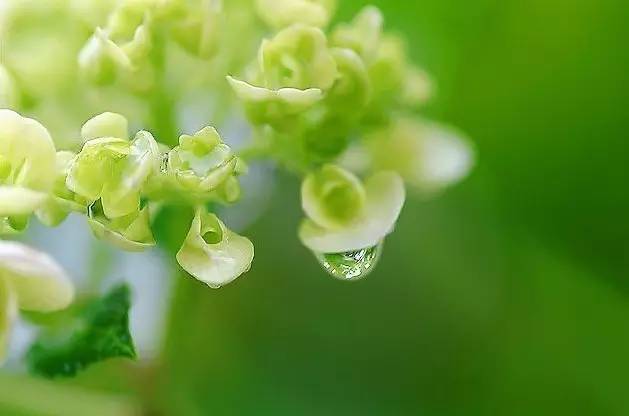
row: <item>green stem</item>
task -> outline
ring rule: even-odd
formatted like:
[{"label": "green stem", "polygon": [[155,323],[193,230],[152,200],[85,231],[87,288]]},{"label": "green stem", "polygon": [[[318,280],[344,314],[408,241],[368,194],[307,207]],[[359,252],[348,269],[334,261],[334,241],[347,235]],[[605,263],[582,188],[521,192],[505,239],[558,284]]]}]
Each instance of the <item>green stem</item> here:
[{"label": "green stem", "polygon": [[178,136],[175,107],[176,107],[176,100],[170,89],[166,75],[167,67],[167,62],[166,51],[167,45],[165,36],[158,31],[155,35],[153,48],[151,56],[152,65],[155,71],[155,85],[150,97],[151,127],[156,136],[159,141],[168,145],[173,146],[177,144]]}]

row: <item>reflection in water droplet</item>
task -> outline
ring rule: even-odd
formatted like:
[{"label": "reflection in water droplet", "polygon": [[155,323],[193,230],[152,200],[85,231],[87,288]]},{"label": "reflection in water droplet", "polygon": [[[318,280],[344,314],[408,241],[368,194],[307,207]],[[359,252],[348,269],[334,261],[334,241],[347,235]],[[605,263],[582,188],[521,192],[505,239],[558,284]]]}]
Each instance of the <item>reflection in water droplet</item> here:
[{"label": "reflection in water droplet", "polygon": [[354,251],[341,253],[315,253],[318,260],[325,270],[334,277],[343,280],[352,281],[361,279],[368,275],[375,267],[379,260],[383,244],[382,242],[377,245],[372,247]]}]

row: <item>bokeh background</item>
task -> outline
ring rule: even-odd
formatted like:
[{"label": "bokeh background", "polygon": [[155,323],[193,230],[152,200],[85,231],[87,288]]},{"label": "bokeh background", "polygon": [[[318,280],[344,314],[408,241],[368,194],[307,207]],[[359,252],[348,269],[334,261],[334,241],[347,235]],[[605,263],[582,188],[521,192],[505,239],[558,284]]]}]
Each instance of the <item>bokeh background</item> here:
[{"label": "bokeh background", "polygon": [[[629,7],[622,0],[416,0],[372,0],[383,10],[388,26],[408,36],[411,56],[432,74],[438,85],[438,94],[425,113],[434,119],[455,125],[472,137],[478,152],[477,168],[466,181],[431,200],[411,195],[376,272],[363,281],[349,284],[328,278],[294,235],[300,216],[297,179],[280,175],[268,211],[246,231],[256,245],[256,260],[249,274],[219,291],[208,290],[189,277],[172,292],[174,310],[164,321],[163,350],[153,360],[136,364],[112,361],[93,367],[72,381],[54,381],[62,393],[53,393],[46,382],[0,377],[0,414],[19,414],[3,408],[3,397],[22,394],[41,404],[41,414],[82,414],[76,409],[58,413],[45,400],[89,403],[93,415],[123,414],[125,407],[138,404],[150,415],[495,415],[628,415],[627,375],[629,371],[629,151],[627,100],[629,85]],[[340,0],[339,20],[347,20],[367,2],[360,0]]]}]

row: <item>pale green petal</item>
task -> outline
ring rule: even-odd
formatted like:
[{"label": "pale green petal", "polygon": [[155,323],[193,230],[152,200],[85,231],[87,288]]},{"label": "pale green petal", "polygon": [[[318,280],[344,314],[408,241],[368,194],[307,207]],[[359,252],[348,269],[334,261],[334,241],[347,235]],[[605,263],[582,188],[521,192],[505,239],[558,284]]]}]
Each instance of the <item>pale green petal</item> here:
[{"label": "pale green petal", "polygon": [[232,88],[238,97],[244,104],[248,117],[252,123],[259,124],[282,122],[287,118],[290,119],[294,116],[307,110],[322,100],[323,94],[321,90],[316,88],[311,88],[302,90],[293,88],[282,88],[278,90],[271,90],[266,88],[254,86],[243,81],[228,76],[227,78]]},{"label": "pale green petal", "polygon": [[414,188],[424,193],[431,194],[439,191],[460,181],[467,176],[473,167],[475,158],[475,153],[470,141],[461,133],[452,128],[429,121],[402,117],[397,119],[387,128],[375,132],[368,137],[366,141],[373,165],[377,169],[394,170],[401,174],[406,182]]},{"label": "pale green petal", "polygon": [[97,28],[93,36],[87,42],[79,54],[78,61],[79,67],[89,80],[98,84],[102,84],[111,83],[116,77],[119,70],[131,71],[134,67],[130,59],[121,47],[116,44],[109,38],[109,34],[101,28]]},{"label": "pale green petal", "polygon": [[319,27],[323,27],[327,25],[331,18],[336,7],[336,0],[256,0],[256,10],[261,19],[268,25],[274,28],[279,29],[298,23]]},{"label": "pale green petal", "polygon": [[0,276],[8,281],[17,296],[19,309],[45,312],[58,310],[68,307],[74,298],[74,288],[66,273],[57,262],[45,253],[37,251],[17,242],[0,241]]},{"label": "pale green petal", "polygon": [[138,210],[140,199],[140,191],[151,175],[159,171],[161,159],[158,144],[150,133],[145,131],[139,131],[130,146],[129,154],[117,163],[110,177],[103,188],[101,196],[105,215],[109,218],[116,218],[130,214]]},{"label": "pale green petal", "polygon": [[138,213],[129,215],[115,220],[109,220],[100,215],[93,215],[88,221],[94,235],[98,238],[126,251],[139,252],[152,247],[156,244],[150,227],[149,209],[145,208]]},{"label": "pale green petal", "polygon": [[365,182],[366,196],[366,203],[364,215],[347,227],[338,229],[327,229],[320,226],[308,219],[304,220],[299,229],[299,236],[303,244],[314,252],[323,253],[337,253],[358,250],[374,246],[386,237],[393,229],[405,200],[405,192],[403,182],[398,174],[391,172],[380,172],[375,174]]},{"label": "pale green petal", "polygon": [[109,112],[105,112],[94,117],[87,121],[83,126],[81,130],[81,137],[84,142],[94,139],[101,138],[109,138],[128,139],[128,122],[126,118],[120,114]]},{"label": "pale green petal", "polygon": [[298,24],[289,27],[279,32],[270,40],[264,40],[259,51],[259,64],[265,87],[274,90],[282,88],[293,88],[302,90],[310,88],[318,88],[325,91],[332,86],[338,75],[336,64],[327,45],[326,35],[318,28]]},{"label": "pale green petal", "polygon": [[350,172],[334,165],[325,165],[319,170],[308,175],[302,183],[301,192],[302,207],[307,216],[315,223],[322,227],[332,229],[344,228],[349,224],[362,216],[366,201],[366,191],[359,179]]},{"label": "pale green petal", "polygon": [[474,151],[468,139],[454,129],[433,123],[428,123],[425,128],[421,140],[421,153],[417,155],[418,161],[408,181],[426,192],[435,192],[460,181],[466,177],[473,168],[475,159]]},{"label": "pale green petal", "polygon": [[5,359],[8,348],[8,344],[14,322],[17,316],[18,309],[17,306],[17,299],[14,292],[9,283],[6,279],[0,277],[0,365],[2,365]]},{"label": "pale green petal", "polygon": [[28,215],[34,212],[39,207],[45,203],[48,197],[47,193],[32,190],[32,189],[16,186],[0,186],[0,217],[18,215]]},{"label": "pale green petal", "polygon": [[370,98],[370,85],[368,73],[363,61],[352,49],[340,48],[332,48],[332,54],[337,64],[339,72],[339,77],[334,85],[328,93],[326,97],[326,103],[335,110],[332,111],[350,113],[346,116],[352,117],[352,113],[359,115],[361,108],[365,106]]},{"label": "pale green petal", "polygon": [[208,0],[201,6],[201,10],[188,10],[188,16],[175,24],[171,30],[171,35],[176,42],[183,48],[190,53],[201,58],[206,59],[213,57],[216,53],[220,45],[221,26],[225,20],[225,16],[222,13],[222,0]]},{"label": "pale green petal", "polygon": [[131,151],[129,142],[123,139],[117,138],[100,138],[91,140],[85,143],[82,149],[73,161],[70,166],[66,182],[68,189],[89,200],[94,201],[100,197],[106,181],[110,179],[116,163],[121,161],[127,157]]},{"label": "pale green petal", "polygon": [[351,23],[339,25],[332,33],[330,42],[333,46],[352,49],[368,63],[370,63],[375,59],[381,39],[383,23],[383,16],[379,9],[373,6],[367,6],[358,13]]},{"label": "pale green petal", "polygon": [[5,109],[0,111],[0,157],[3,173],[9,172],[9,176],[4,178],[4,184],[13,184],[39,191],[48,192],[52,186],[54,179],[56,151],[51,137],[46,128],[36,121],[22,116],[15,112]]},{"label": "pale green petal", "polygon": [[229,283],[244,273],[248,271],[254,256],[254,247],[250,240],[236,234],[227,228],[214,214],[208,213],[203,209],[198,209],[187,237],[176,257],[181,267],[197,279],[205,283],[212,288],[219,288]]}]

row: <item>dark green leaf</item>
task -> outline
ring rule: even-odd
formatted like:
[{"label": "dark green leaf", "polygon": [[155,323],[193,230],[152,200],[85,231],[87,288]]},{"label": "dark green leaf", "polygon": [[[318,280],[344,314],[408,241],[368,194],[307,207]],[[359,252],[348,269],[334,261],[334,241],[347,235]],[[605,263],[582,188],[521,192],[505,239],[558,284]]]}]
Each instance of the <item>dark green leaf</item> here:
[{"label": "dark green leaf", "polygon": [[69,320],[62,331],[44,332],[31,347],[27,354],[26,358],[30,371],[47,377],[68,376],[73,376],[79,371],[96,362],[116,357],[136,358],[136,353],[129,330],[128,312],[130,307],[130,291],[126,284],[115,288],[103,297],[89,302],[75,314],[73,318]]}]

